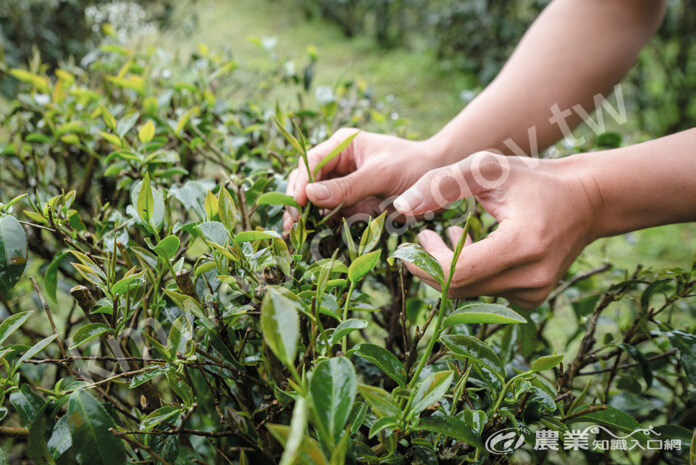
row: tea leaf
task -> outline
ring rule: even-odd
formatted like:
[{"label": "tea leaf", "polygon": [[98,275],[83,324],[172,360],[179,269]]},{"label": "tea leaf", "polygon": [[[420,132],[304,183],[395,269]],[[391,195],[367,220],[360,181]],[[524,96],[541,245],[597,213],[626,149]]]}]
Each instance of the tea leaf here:
[{"label": "tea leaf", "polygon": [[27,237],[25,232],[20,223],[12,216],[0,216],[0,294],[7,295],[19,280],[25,269],[28,257],[27,244]]},{"label": "tea leaf", "polygon": [[69,349],[72,350],[80,345],[100,336],[101,335],[108,332],[109,328],[106,324],[102,323],[90,323],[83,326],[77,330],[73,336],[72,341],[73,342]]},{"label": "tea leaf", "polygon": [[377,264],[381,255],[381,251],[377,250],[368,254],[357,257],[351,264],[348,271],[348,276],[351,282],[355,284],[374,268]]},{"label": "tea leaf", "polygon": [[413,415],[418,414],[434,403],[440,400],[448,390],[452,382],[454,375],[454,371],[443,371],[432,374],[420,382],[418,389],[414,394],[410,413]]},{"label": "tea leaf", "polygon": [[70,395],[68,403],[68,414],[70,430],[75,451],[81,455],[83,463],[106,465],[116,465],[124,463],[126,458],[124,448],[121,440],[112,434],[108,429],[115,428],[114,422],[103,406],[87,392],[83,390],[77,390]]},{"label": "tea leaf", "polygon": [[405,386],[406,382],[406,371],[403,365],[393,353],[377,345],[369,343],[363,343],[356,346],[348,352],[349,355],[356,354],[378,366],[384,373],[395,381],[401,386]]},{"label": "tea leaf", "polygon": [[348,420],[356,395],[356,374],[352,364],[346,357],[338,357],[328,360],[324,360],[318,364],[311,378],[310,385],[310,392],[314,409],[316,422],[331,443],[336,443],[339,439]]},{"label": "tea leaf", "polygon": [[531,364],[530,371],[535,372],[543,371],[554,367],[560,363],[564,357],[563,353],[558,355],[549,355],[540,357]]},{"label": "tea leaf", "polygon": [[439,262],[419,245],[413,244],[407,244],[396,249],[389,259],[389,264],[393,263],[394,258],[398,258],[408,262],[412,263],[420,268],[436,280],[440,285],[444,285],[444,276],[442,268]]},{"label": "tea leaf", "polygon": [[443,327],[446,327],[459,324],[508,324],[527,323],[526,319],[514,311],[501,305],[493,304],[474,303],[465,305],[459,308],[446,317],[443,323]]},{"label": "tea leaf", "polygon": [[302,302],[290,291],[281,287],[271,286],[268,290],[263,300],[261,308],[261,326],[264,338],[269,347],[278,358],[287,365],[292,365],[296,356],[299,333],[299,320],[297,312],[302,308]]},{"label": "tea leaf", "polygon": [[318,164],[315,167],[313,173],[315,175],[328,163],[334,158],[339,155],[342,151],[346,149],[351,142],[356,138],[360,131],[356,131],[338,144],[330,153],[320,160]]},{"label": "tea leaf", "polygon": [[503,365],[496,353],[487,345],[483,342],[471,336],[458,334],[456,335],[447,335],[441,336],[440,341],[455,354],[461,356],[469,358],[471,362],[483,365],[494,372],[499,377],[503,377],[504,372]]},{"label": "tea leaf", "polygon": [[299,209],[302,208],[300,204],[295,201],[293,197],[279,192],[268,192],[261,195],[256,201],[257,205],[280,205],[291,206]]}]

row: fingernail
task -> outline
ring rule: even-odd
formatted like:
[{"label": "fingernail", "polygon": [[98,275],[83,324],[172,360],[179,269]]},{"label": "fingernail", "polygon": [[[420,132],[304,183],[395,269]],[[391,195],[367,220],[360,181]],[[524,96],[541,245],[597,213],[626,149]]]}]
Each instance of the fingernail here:
[{"label": "fingernail", "polygon": [[306,189],[307,189],[308,193],[312,195],[315,199],[320,201],[327,200],[330,196],[330,192],[327,187],[320,184],[309,184]]},{"label": "fingernail", "polygon": [[396,209],[397,210],[402,213],[411,213],[417,210],[418,207],[422,204],[424,200],[423,196],[418,188],[413,188],[408,190],[394,200],[393,204]]},{"label": "fingernail", "polygon": [[418,240],[420,245],[425,248],[426,246],[427,248],[428,239],[428,235],[426,234],[418,234]]}]

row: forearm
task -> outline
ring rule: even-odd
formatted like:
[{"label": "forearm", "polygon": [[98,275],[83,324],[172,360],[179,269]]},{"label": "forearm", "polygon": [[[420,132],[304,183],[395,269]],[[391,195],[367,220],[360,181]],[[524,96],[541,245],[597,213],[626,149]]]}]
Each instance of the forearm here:
[{"label": "forearm", "polygon": [[542,150],[561,138],[564,130],[577,126],[582,120],[575,112],[561,124],[550,120],[554,104],[562,111],[579,104],[590,113],[594,107],[594,95],[607,95],[629,70],[641,49],[660,24],[664,11],[664,1],[652,0],[556,0],[550,4],[530,28],[497,78],[453,120],[429,140],[442,164],[454,163],[469,154],[482,150],[496,150],[508,154],[520,151],[511,149],[518,146],[526,155],[534,155],[534,150]]},{"label": "forearm", "polygon": [[595,220],[596,226],[595,237],[609,236],[649,227],[682,222],[696,221],[696,128],[680,133],[640,144],[610,151],[589,153],[569,157],[558,161],[567,164],[568,168],[581,177],[590,197],[594,199]]}]

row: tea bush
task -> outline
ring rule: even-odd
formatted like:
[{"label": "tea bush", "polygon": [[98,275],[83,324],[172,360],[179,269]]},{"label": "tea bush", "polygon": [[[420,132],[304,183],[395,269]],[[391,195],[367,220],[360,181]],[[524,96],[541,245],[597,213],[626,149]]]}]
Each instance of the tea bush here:
[{"label": "tea bush", "polygon": [[[694,268],[626,271],[577,264],[544,306],[528,312],[491,298],[453,302],[412,278],[400,262],[413,261],[447,287],[450,275],[434,259],[412,242],[420,224],[402,226],[385,214],[357,221],[308,206],[287,237],[280,234],[283,208],[297,204],[283,193],[286,174],[308,150],[342,125],[408,134],[403,122],[391,121],[362,85],[342,80],[333,88],[313,89],[314,55],[300,61],[304,70],[274,57],[262,69],[241,69],[230,57],[202,47],[183,63],[158,50],[139,51],[104,43],[87,69],[68,64],[48,76],[47,65],[34,58],[29,68],[4,68],[22,87],[4,113],[0,139],[0,300],[5,317],[0,326],[0,439],[0,463],[112,464],[131,463],[337,464],[378,463],[506,463],[511,454],[493,455],[484,446],[495,433],[511,427],[530,445],[541,427],[563,436],[582,422],[632,435],[643,448],[653,425],[663,438],[682,440],[680,450],[649,451],[649,462],[686,463],[696,407],[696,350],[694,330]],[[479,207],[463,202],[429,222],[438,229],[463,219],[475,240],[495,227]],[[597,453],[583,448],[553,453],[526,447],[519,453],[522,461],[597,461]],[[636,460],[642,449],[607,452],[607,460]],[[559,318],[576,330],[565,337],[548,329]]]}]

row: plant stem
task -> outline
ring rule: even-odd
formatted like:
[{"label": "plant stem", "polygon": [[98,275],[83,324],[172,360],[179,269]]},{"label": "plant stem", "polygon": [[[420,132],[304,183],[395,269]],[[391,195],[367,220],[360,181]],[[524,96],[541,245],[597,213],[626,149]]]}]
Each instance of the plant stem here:
[{"label": "plant stem", "polygon": [[[353,292],[355,288],[355,283],[351,282],[346,298],[343,311],[342,320],[346,321],[348,314],[349,305]],[[341,349],[344,354],[346,350],[347,340],[347,335],[342,338],[341,343]]]},{"label": "plant stem", "polygon": [[[442,294],[436,322],[433,332],[425,351],[422,355],[414,373],[408,385],[408,388],[412,388],[416,383],[421,372],[425,366],[439,337],[444,316],[444,312],[448,302],[447,295],[447,291],[448,285],[443,290]],[[418,350],[415,346],[412,350]]]}]

